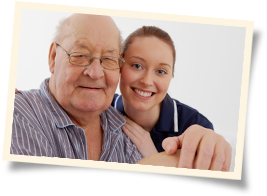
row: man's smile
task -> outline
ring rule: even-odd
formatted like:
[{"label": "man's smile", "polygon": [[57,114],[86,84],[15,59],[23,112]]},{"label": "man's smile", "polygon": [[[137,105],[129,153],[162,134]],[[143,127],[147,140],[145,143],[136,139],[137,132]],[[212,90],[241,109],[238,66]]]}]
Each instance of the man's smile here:
[{"label": "man's smile", "polygon": [[78,86],[78,88],[85,90],[95,91],[102,90],[104,89],[101,87],[93,87],[89,86],[91,87],[87,86]]}]

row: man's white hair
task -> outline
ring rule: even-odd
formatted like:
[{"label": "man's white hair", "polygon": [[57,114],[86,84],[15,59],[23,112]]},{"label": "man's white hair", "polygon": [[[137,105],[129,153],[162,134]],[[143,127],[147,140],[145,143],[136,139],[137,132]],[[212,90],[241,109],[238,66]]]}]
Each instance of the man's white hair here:
[{"label": "man's white hair", "polygon": [[119,31],[119,35],[120,49],[122,50],[123,43],[124,41],[122,37],[122,33],[121,33],[120,29],[118,29]]},{"label": "man's white hair", "polygon": [[66,20],[69,18],[64,18],[60,20],[59,23],[56,28],[56,32],[55,30],[53,41],[58,43],[58,41],[59,43],[61,39],[63,34],[66,22]]},{"label": "man's white hair", "polygon": [[[65,27],[66,29],[66,25],[69,19],[70,18],[64,18],[60,20],[58,26],[57,24],[56,30],[54,34],[53,41],[57,43],[59,43],[64,37],[63,38],[64,32]],[[119,43],[120,49],[122,49],[123,41],[122,34],[121,36],[121,32],[118,28],[119,32]]]}]

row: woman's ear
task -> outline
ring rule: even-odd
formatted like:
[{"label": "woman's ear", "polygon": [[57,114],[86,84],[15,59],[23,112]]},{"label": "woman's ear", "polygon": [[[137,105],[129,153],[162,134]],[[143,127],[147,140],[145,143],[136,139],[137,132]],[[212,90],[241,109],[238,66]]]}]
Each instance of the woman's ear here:
[{"label": "woman's ear", "polygon": [[52,42],[50,46],[48,59],[49,69],[52,75],[53,74],[54,74],[55,65],[56,51],[57,47],[57,43],[53,42]]}]

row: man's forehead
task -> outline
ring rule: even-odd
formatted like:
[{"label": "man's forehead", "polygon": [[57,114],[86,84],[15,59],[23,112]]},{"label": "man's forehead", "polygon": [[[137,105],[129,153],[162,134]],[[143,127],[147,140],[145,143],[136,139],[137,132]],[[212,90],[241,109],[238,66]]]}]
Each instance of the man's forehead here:
[{"label": "man's forehead", "polygon": [[115,23],[111,17],[107,16],[100,15],[80,14],[74,14],[69,18],[67,23],[66,24],[69,28],[70,31],[74,29],[81,31],[84,30],[90,30],[95,33],[96,32],[100,33],[109,32],[118,32],[118,29]]},{"label": "man's forehead", "polygon": [[85,14],[81,14],[75,13],[77,14],[73,14],[69,17],[70,21],[69,19],[70,22],[74,21],[76,22],[78,21],[89,22],[87,21],[92,22],[98,22],[98,23],[102,21],[103,22],[108,21],[109,23],[113,21],[114,25],[115,24],[113,20],[110,16],[102,15]]},{"label": "man's forehead", "polygon": [[[104,54],[117,55],[119,54],[119,48],[118,44],[114,43],[114,44],[105,45],[101,48],[101,52]],[[73,48],[74,49],[80,49],[88,51],[90,53],[94,52],[94,47],[95,49],[94,45],[86,43],[87,42],[82,42],[79,40],[78,40],[74,43]]]},{"label": "man's forehead", "polygon": [[120,47],[120,33],[116,25],[112,19],[108,16],[81,14],[75,14],[66,20],[65,32],[63,36],[64,38],[68,37],[68,40],[71,36],[72,41],[71,45],[83,49],[92,50],[92,47],[96,46],[101,43],[106,52],[113,53],[119,53]]}]

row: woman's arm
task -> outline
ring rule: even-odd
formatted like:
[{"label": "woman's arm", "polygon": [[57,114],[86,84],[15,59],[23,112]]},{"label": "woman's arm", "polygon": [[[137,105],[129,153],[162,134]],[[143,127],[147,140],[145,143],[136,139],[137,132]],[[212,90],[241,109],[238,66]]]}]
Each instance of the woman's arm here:
[{"label": "woman's arm", "polygon": [[136,146],[138,150],[142,155],[143,157],[147,157],[158,153],[158,152],[150,136],[150,133],[142,128],[141,126],[137,124],[126,116],[123,117],[126,119],[126,122],[122,129],[124,132],[131,140]]},{"label": "woman's arm", "polygon": [[181,150],[177,150],[175,154],[169,155],[165,152],[158,153],[147,157],[143,159],[138,162],[137,163],[137,164],[146,165],[158,166],[173,167],[177,168],[179,164],[180,156],[180,154]]},{"label": "woman's arm", "polygon": [[144,130],[138,125],[129,119],[130,118],[125,117],[128,123],[125,124],[123,129],[126,134],[136,146],[138,150],[142,155],[145,158],[141,160],[136,164],[159,166],[173,167],[193,169],[210,170],[225,171],[229,171],[231,163],[231,147],[229,143],[221,136],[210,129],[205,128],[198,125],[193,125],[188,128],[181,136],[175,137],[170,137],[165,139],[162,144],[163,148],[167,151],[158,153],[148,132]]}]

